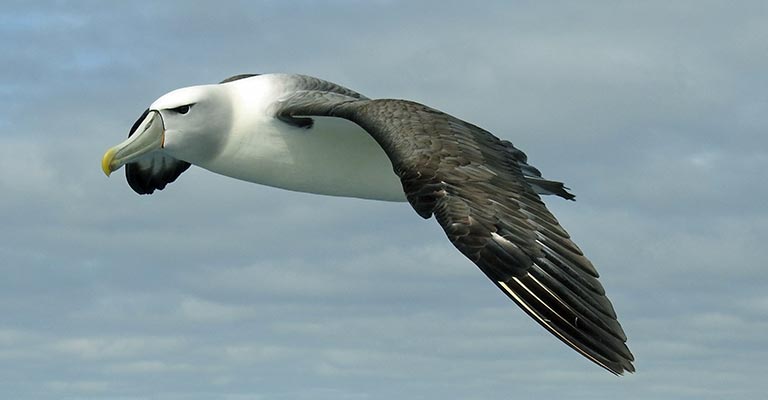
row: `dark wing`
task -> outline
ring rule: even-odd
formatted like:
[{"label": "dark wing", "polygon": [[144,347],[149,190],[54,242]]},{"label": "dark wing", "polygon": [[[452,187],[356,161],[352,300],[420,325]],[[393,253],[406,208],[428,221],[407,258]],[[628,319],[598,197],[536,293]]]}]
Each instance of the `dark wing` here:
[{"label": "dark wing", "polygon": [[[189,168],[191,164],[174,158],[159,152],[153,152],[148,154],[136,161],[126,164],[125,168],[126,178],[131,188],[138,194],[151,194],[156,190],[163,190],[167,184],[176,180],[180,174]],[[135,132],[139,125],[149,113],[149,108],[136,120],[128,134],[129,138]]]},{"label": "dark wing", "polygon": [[286,89],[296,92],[302,92],[331,93],[343,96],[348,98],[364,100],[366,97],[352,90],[337,84],[324,80],[310,76],[297,74],[285,74]]},{"label": "dark wing", "polygon": [[391,159],[395,173],[400,177],[409,202],[420,216],[427,218],[434,215],[455,247],[478,266],[493,282],[535,320],[565,343],[595,363],[616,374],[634,370],[633,356],[625,343],[626,337],[598,279],[598,273],[536,194],[524,171],[526,160],[522,152],[483,129],[421,104],[399,100],[358,100],[335,93],[304,91],[283,99],[277,109],[278,115],[301,116],[323,115],[345,118],[358,124],[374,137]]},{"label": "dark wing", "polygon": [[[345,98],[363,100],[368,98],[352,90],[334,83],[310,76],[297,74],[284,74],[282,76],[286,91],[293,93],[300,92],[327,93],[342,96]],[[308,117],[300,117],[284,113],[277,113],[276,118],[281,121],[296,128],[309,129],[313,127],[314,123],[313,119]]]}]

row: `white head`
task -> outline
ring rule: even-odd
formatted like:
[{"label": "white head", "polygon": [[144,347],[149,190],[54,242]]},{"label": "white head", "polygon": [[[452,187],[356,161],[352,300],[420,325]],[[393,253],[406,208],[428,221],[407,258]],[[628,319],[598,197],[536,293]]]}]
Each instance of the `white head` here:
[{"label": "white head", "polygon": [[178,89],[164,95],[151,104],[144,118],[136,123],[127,140],[113,147],[106,152],[102,160],[102,168],[107,175],[126,164],[137,160],[151,153],[159,151],[179,160],[185,161],[193,164],[205,161],[216,155],[225,141],[232,119],[232,104],[225,92],[225,85],[202,85]]}]

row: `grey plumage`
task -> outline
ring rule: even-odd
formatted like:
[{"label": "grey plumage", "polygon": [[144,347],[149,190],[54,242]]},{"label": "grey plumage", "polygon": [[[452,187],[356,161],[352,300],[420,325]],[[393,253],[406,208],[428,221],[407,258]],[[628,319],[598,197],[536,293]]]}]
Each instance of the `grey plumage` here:
[{"label": "grey plumage", "polygon": [[240,74],[229,77],[219,82],[221,84],[227,83],[256,76],[260,75],[261,74],[256,74],[251,73],[247,74]]},{"label": "grey plumage", "polygon": [[539,198],[533,187],[538,184],[565,198],[573,198],[560,183],[544,180],[536,169],[528,165],[524,153],[479,127],[418,103],[401,100],[371,100],[355,98],[335,91],[303,90],[281,100],[275,112],[279,116],[333,116],[351,120],[367,131],[382,147],[392,162],[395,173],[400,178],[408,200],[417,213],[424,218],[434,216],[456,248],[479,267],[497,286],[538,322],[562,341],[599,365],[616,374],[634,370],[633,356],[625,344],[626,336],[598,278],[598,273]]}]

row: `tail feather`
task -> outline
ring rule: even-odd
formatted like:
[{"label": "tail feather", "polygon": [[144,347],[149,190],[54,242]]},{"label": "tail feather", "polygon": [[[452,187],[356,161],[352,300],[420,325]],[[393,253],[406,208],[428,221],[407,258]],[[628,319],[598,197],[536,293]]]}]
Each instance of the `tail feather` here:
[{"label": "tail feather", "polygon": [[574,200],[576,196],[566,190],[568,190],[562,182],[552,181],[539,177],[524,175],[526,182],[532,186],[537,194],[548,195],[556,195],[568,200]]}]

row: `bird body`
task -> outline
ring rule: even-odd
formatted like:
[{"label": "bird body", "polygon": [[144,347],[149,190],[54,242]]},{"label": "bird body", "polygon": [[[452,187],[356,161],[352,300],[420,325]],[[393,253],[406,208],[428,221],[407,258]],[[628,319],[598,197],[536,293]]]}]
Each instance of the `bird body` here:
[{"label": "bird body", "polygon": [[327,117],[313,117],[311,127],[288,124],[274,117],[273,112],[277,100],[292,93],[291,74],[266,74],[217,85],[205,85],[173,91],[161,97],[151,105],[152,109],[172,108],[179,103],[195,99],[194,108],[215,106],[204,103],[196,92],[201,91],[216,99],[216,109],[208,111],[209,115],[229,115],[226,135],[199,135],[197,139],[204,137],[212,138],[203,146],[175,145],[167,140],[165,151],[176,159],[183,160],[216,173],[238,179],[289,190],[327,195],[393,201],[406,201],[400,182],[392,170],[392,164],[382,149],[368,133],[352,122],[344,119]]},{"label": "bird body", "polygon": [[145,195],[164,188],[192,164],[226,176],[290,190],[329,195],[393,201],[407,200],[421,218],[435,217],[453,245],[540,325],[585,357],[616,374],[634,370],[625,335],[598,279],[599,274],[540,199],[538,194],[554,194],[567,199],[574,199],[562,183],[544,179],[522,151],[479,127],[419,103],[402,100],[372,99],[333,83],[301,74],[237,75],[218,84],[180,88],[157,99],[135,123],[126,141],[106,151],[101,165],[107,175],[125,164],[128,182],[135,191]]},{"label": "bird body", "polygon": [[279,120],[272,118],[256,122],[259,128],[255,130],[234,126],[231,137],[216,156],[197,165],[213,172],[243,180],[284,189],[317,194],[391,201],[406,201],[398,178],[392,170],[392,165],[384,152],[368,134],[357,125],[344,119],[324,117],[315,117],[311,129],[288,125]]}]

